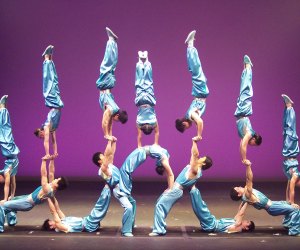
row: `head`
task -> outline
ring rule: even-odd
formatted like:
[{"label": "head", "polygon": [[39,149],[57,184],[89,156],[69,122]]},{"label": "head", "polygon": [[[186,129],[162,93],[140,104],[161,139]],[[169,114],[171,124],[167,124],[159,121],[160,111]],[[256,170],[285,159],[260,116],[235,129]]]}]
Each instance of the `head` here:
[{"label": "head", "polygon": [[154,129],[152,125],[148,124],[145,124],[140,127],[140,128],[143,132],[145,135],[150,135],[152,133],[153,129]]},{"label": "head", "polygon": [[69,184],[67,179],[64,177],[60,177],[58,178],[53,180],[52,183],[52,187],[56,188],[56,190],[63,190],[67,188]]},{"label": "head", "polygon": [[211,158],[212,157],[207,156],[203,156],[205,157],[199,158],[199,160],[202,164],[202,170],[206,170],[210,168],[213,164],[213,162]]},{"label": "head", "polygon": [[46,219],[43,224],[41,228],[41,230],[46,231],[51,231],[55,230],[56,226],[54,221],[47,219]]},{"label": "head", "polygon": [[101,167],[103,160],[104,156],[102,152],[97,152],[93,154],[92,160],[95,165],[99,167]]},{"label": "head", "polygon": [[165,170],[165,168],[163,166],[159,165],[157,165],[155,171],[156,169],[157,174],[162,175],[163,175],[163,174]]},{"label": "head", "polygon": [[237,201],[241,200],[242,196],[244,193],[244,188],[242,187],[232,187],[230,191],[230,196],[232,200]]},{"label": "head", "polygon": [[115,121],[119,121],[123,124],[125,124],[126,123],[128,119],[128,115],[126,111],[124,110],[120,110],[113,116],[113,120]]},{"label": "head", "polygon": [[182,133],[187,129],[191,127],[192,123],[191,121],[184,118],[180,119],[176,119],[175,124],[176,129],[180,132]]},{"label": "head", "polygon": [[242,223],[242,232],[251,232],[255,230],[255,225],[253,221],[245,220],[243,220]]},{"label": "head", "polygon": [[44,130],[41,128],[37,128],[34,132],[35,136],[37,136],[39,138],[44,138]]},{"label": "head", "polygon": [[262,138],[259,134],[255,133],[251,138],[249,141],[249,145],[254,146],[259,146],[262,142]]}]

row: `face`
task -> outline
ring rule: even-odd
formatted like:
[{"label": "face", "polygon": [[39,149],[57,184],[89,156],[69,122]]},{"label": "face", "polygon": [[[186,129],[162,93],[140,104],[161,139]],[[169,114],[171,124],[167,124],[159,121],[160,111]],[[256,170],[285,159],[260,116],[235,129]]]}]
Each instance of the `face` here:
[{"label": "face", "polygon": [[55,222],[53,220],[49,220],[48,222],[50,229],[55,229],[56,227]]},{"label": "face", "polygon": [[112,118],[113,121],[119,122],[119,115],[118,114],[114,116]]},{"label": "face", "polygon": [[238,187],[233,188],[237,191],[239,196],[243,196],[242,195],[244,191],[244,188],[240,186]]},{"label": "face", "polygon": [[61,178],[56,178],[58,179],[54,179],[52,182],[52,186],[57,188],[58,187],[58,183],[60,179],[61,181]]},{"label": "face", "polygon": [[251,138],[248,143],[249,145],[253,146],[257,146],[255,138]]},{"label": "face", "polygon": [[242,229],[245,230],[249,230],[249,227],[251,223],[249,220],[243,220],[242,223]]},{"label": "face", "polygon": [[185,129],[188,129],[191,125],[189,122],[185,121],[182,122],[182,123]]},{"label": "face", "polygon": [[206,159],[206,156],[202,157],[200,157],[199,160],[200,163],[205,163]]},{"label": "face", "polygon": [[43,130],[40,130],[38,136],[38,137],[43,139],[45,134]]},{"label": "face", "polygon": [[101,167],[102,164],[104,159],[104,155],[102,153],[99,155],[99,159],[98,162]]}]

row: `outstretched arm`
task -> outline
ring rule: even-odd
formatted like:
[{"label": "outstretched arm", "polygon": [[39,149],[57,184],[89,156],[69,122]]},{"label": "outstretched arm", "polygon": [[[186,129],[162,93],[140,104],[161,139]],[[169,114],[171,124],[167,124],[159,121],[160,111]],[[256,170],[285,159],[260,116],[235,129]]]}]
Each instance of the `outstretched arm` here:
[{"label": "outstretched arm", "polygon": [[248,160],[246,156],[247,152],[247,147],[250,140],[252,136],[251,135],[248,131],[243,138],[240,143],[240,150],[241,160],[243,164],[248,165],[252,163]]},{"label": "outstretched arm", "polygon": [[58,156],[57,143],[56,135],[56,131],[53,131],[51,134],[52,143],[53,151],[53,156],[56,158]]},{"label": "outstretched arm", "polygon": [[253,173],[251,168],[251,164],[247,165],[246,166],[246,180],[245,195],[247,199],[251,200],[253,188]]},{"label": "outstretched arm", "polygon": [[54,158],[52,158],[51,160],[50,158],[49,167],[49,173],[48,178],[50,184],[54,179],[55,177],[54,172],[55,174],[55,171]]},{"label": "outstretched arm", "polygon": [[64,225],[62,224],[61,219],[64,218],[64,214],[61,218],[57,210],[55,203],[57,203],[58,204],[56,199],[54,198],[48,198],[48,203],[50,211],[53,216],[53,218],[55,222],[56,228],[60,231],[67,233],[68,232],[68,228]]},{"label": "outstretched arm", "polygon": [[111,163],[113,163],[114,156],[116,148],[116,142],[112,141],[108,141],[104,154],[104,158],[103,163],[101,166],[101,170],[103,171],[105,175],[109,176],[110,174],[108,170],[108,165]]},{"label": "outstretched arm", "polygon": [[174,182],[174,175],[172,170],[169,164],[169,161],[167,157],[166,157],[161,161],[163,162],[161,162],[165,170],[167,176],[168,188],[167,190],[171,190],[173,186]]},{"label": "outstretched arm", "polygon": [[299,177],[295,174],[294,173],[289,183],[289,193],[288,195],[289,201],[293,206],[297,206],[299,205],[295,204],[295,198],[294,200],[295,194],[295,188],[296,184],[299,179]]},{"label": "outstretched arm", "polygon": [[154,129],[154,134],[155,132],[154,137],[154,144],[158,145],[159,139],[159,126],[157,121],[156,127]]},{"label": "outstretched arm", "polygon": [[3,200],[0,201],[2,203],[8,200],[9,193],[10,189],[10,180],[11,176],[10,175],[10,171],[7,171],[4,175],[4,196]]},{"label": "outstretched arm", "polygon": [[199,152],[197,144],[197,141],[196,140],[192,140],[191,157],[190,161],[190,165],[194,174],[197,174],[198,170],[198,166],[197,162],[199,157]]},{"label": "outstretched arm", "polygon": [[242,202],[240,206],[237,213],[234,218],[236,222],[236,226],[238,226],[242,224],[243,217],[244,217],[247,206],[247,202]]},{"label": "outstretched arm", "polygon": [[47,126],[44,126],[44,141],[45,155],[44,158],[45,156],[48,160],[50,158],[49,147],[49,143],[50,129],[49,125],[45,125]]},{"label": "outstretched arm", "polygon": [[43,191],[45,194],[48,193],[48,188],[49,190],[48,183],[47,169],[46,166],[47,161],[46,157],[44,157],[42,158],[41,169],[41,184]]},{"label": "outstretched arm", "polygon": [[137,125],[137,144],[138,148],[141,148],[142,146],[142,131]]},{"label": "outstretched arm", "polygon": [[106,108],[103,114],[102,123],[102,127],[104,135],[104,138],[108,139],[111,135],[110,132],[111,132],[109,128],[110,127],[109,125],[111,121],[112,117],[111,116],[111,112],[109,108]]},{"label": "outstretched arm", "polygon": [[202,138],[203,125],[203,121],[201,117],[199,117],[199,115],[194,111],[191,116],[191,117],[194,121],[196,123],[197,129],[197,134],[198,140],[201,140]]}]

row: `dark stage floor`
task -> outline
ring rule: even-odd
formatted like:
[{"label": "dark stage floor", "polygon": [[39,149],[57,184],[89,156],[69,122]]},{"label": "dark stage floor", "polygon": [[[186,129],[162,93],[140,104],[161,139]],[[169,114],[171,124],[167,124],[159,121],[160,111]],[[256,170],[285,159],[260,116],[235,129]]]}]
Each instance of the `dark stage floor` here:
[{"label": "dark stage floor", "polygon": [[[251,207],[248,208],[246,218],[256,222],[256,230],[252,233],[230,234],[211,234],[199,231],[199,222],[193,212],[190,202],[189,194],[185,191],[183,198],[173,207],[167,219],[168,231],[166,236],[153,238],[148,236],[152,227],[154,205],[156,200],[166,187],[166,183],[162,182],[138,181],[133,184],[133,195],[137,202],[137,208],[136,227],[134,231],[135,238],[123,238],[120,233],[121,219],[123,211],[117,200],[113,197],[107,214],[101,224],[101,229],[95,233],[79,233],[69,234],[41,231],[40,227],[43,221],[50,216],[47,203],[37,206],[30,211],[18,213],[18,224],[14,227],[6,226],[4,234],[0,234],[0,249],[123,249],[253,249],[299,249],[300,237],[290,237],[281,225],[282,217],[271,217],[264,211],[258,211]],[[57,195],[62,209],[67,216],[85,216],[89,214],[101,191],[104,183],[92,180],[78,182],[80,181],[70,181],[70,186],[68,190],[62,191]],[[197,185],[201,192],[211,211],[218,218],[235,216],[239,203],[230,200],[228,193],[230,188],[233,184],[228,182],[200,182]],[[272,200],[283,200],[285,193],[285,182],[260,182],[254,187],[264,192]],[[17,195],[29,193],[40,183],[29,181],[18,181]]]}]

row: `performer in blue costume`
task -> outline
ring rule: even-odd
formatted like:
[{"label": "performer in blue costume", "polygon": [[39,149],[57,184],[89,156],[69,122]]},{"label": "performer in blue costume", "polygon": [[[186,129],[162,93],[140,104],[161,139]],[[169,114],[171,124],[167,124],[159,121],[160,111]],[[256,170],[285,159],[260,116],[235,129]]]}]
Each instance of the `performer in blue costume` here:
[{"label": "performer in blue costume", "polygon": [[118,52],[117,41],[118,37],[108,28],[106,27],[107,34],[109,38],[107,42],[104,57],[100,66],[100,75],[96,83],[96,87],[100,90],[99,102],[100,106],[103,111],[102,126],[105,139],[110,140],[117,140],[112,134],[112,121],[119,121],[123,124],[127,122],[128,118],[127,112],[125,110],[121,110],[115,102],[113,94],[111,93],[111,89],[114,88],[116,79],[115,76],[115,71],[118,59]]},{"label": "performer in blue costume", "polygon": [[50,219],[45,220],[43,224],[42,229],[48,231],[54,230],[57,232],[73,233],[78,232],[94,232],[98,230],[100,226],[100,221],[105,217],[110,201],[111,196],[109,186],[105,185],[94,207],[88,216],[82,217],[65,216],[63,212],[61,211],[57,200],[48,199],[49,207],[54,219],[55,220],[48,220]]},{"label": "performer in blue costume", "polygon": [[49,45],[45,50],[42,56],[44,57],[43,68],[43,95],[45,99],[45,104],[50,110],[48,114],[45,122],[42,127],[35,130],[34,133],[37,137],[44,139],[45,157],[50,160],[50,151],[49,146],[50,134],[51,138],[53,151],[52,157],[57,157],[58,155],[56,132],[59,125],[61,116],[61,110],[64,106],[63,102],[60,95],[60,91],[58,85],[58,78],[55,66],[53,60],[53,50],[54,46]]},{"label": "performer in blue costume", "polygon": [[21,196],[17,196],[13,199],[5,202],[0,207],[0,232],[3,232],[4,230],[5,215],[9,214],[16,218],[15,212],[20,211],[30,211],[33,207],[42,203],[49,198],[54,196],[56,191],[65,189],[68,185],[67,181],[63,176],[53,180],[51,183],[48,183],[48,180],[46,164],[47,158],[43,156],[41,166],[41,185],[37,188],[30,194]]},{"label": "performer in blue costume", "polygon": [[13,199],[15,194],[16,188],[16,176],[18,169],[19,162],[18,157],[20,151],[15,143],[14,138],[12,133],[12,129],[9,112],[6,107],[6,104],[8,96],[4,95],[0,100],[0,144],[2,155],[5,159],[4,168],[0,172],[0,182],[4,182],[4,198],[0,202],[0,204],[8,200]]},{"label": "performer in blue costume", "polygon": [[236,124],[239,136],[241,139],[240,145],[240,149],[241,159],[243,164],[248,165],[252,163],[247,159],[246,153],[247,151],[247,145],[256,146],[260,145],[262,142],[262,137],[253,130],[250,121],[249,116],[251,116],[253,112],[252,107],[252,98],[253,94],[252,81],[252,67],[253,65],[251,61],[249,56],[245,55],[243,63],[244,63],[244,68],[241,76],[240,93],[237,102],[237,107],[234,115],[236,118]]},{"label": "performer in blue costume", "polygon": [[297,158],[299,154],[299,149],[298,138],[296,130],[296,117],[295,112],[293,106],[293,102],[288,96],[283,94],[282,96],[284,100],[285,106],[283,120],[283,145],[282,154],[284,158],[283,165],[283,171],[288,179],[286,191],[286,201],[292,203],[290,204],[295,204],[295,186],[300,186],[300,173],[298,168],[299,164]]},{"label": "performer in blue costume", "polygon": [[[130,196],[126,196],[119,192],[119,187],[120,173],[118,168],[113,165],[113,161],[116,148],[116,142],[108,140],[108,143],[104,153],[98,152],[94,153],[93,157],[93,161],[95,165],[99,167],[99,175],[105,180],[106,184],[98,201],[97,204],[101,204],[102,215],[97,217],[95,220],[99,220],[101,221],[104,217],[106,213],[109,206],[110,201],[111,193],[110,189],[113,189],[113,192],[116,199],[118,199],[122,206],[123,207],[129,207],[130,205],[132,211],[123,216],[122,231],[122,236],[133,236],[123,232],[132,231],[135,215],[136,203],[134,199]],[[100,210],[96,213],[99,215],[101,214],[100,209],[95,209]]]},{"label": "performer in blue costume", "polygon": [[[132,173],[146,160],[147,156],[156,159],[156,172],[161,175],[165,172],[167,173],[168,187],[165,192],[171,191],[174,181],[174,176],[171,168],[169,164],[169,154],[167,150],[157,145],[153,145],[149,146],[145,146],[140,148],[135,149],[126,159],[122,165],[120,169],[120,183],[119,188],[114,190],[114,194],[117,196],[121,196],[125,200],[122,205],[124,209],[123,217],[122,221],[123,225],[125,222],[133,226],[136,211],[127,200],[127,198],[132,198],[131,194],[132,186]],[[123,236],[133,236],[132,231],[132,227],[125,227],[123,226],[122,231]]]},{"label": "performer in blue costume", "polygon": [[136,121],[138,133],[137,140],[138,147],[142,147],[142,132],[146,135],[152,134],[153,129],[155,133],[154,140],[154,144],[158,144],[159,136],[159,128],[155,111],[154,107],[156,104],[156,99],[154,93],[153,81],[152,74],[152,66],[148,59],[148,51],[138,51],[139,60],[136,66],[135,84],[136,94],[135,103],[138,108],[137,118]]},{"label": "performer in blue costume", "polygon": [[291,204],[285,201],[272,201],[261,192],[253,188],[253,175],[251,167],[251,164],[246,165],[246,185],[243,187],[233,187],[230,192],[231,199],[237,201],[242,199],[242,204],[240,205],[240,209],[243,205],[243,203],[247,203],[255,208],[259,210],[263,209],[269,214],[273,216],[283,215],[284,217],[283,224],[285,228],[288,228],[288,234],[294,236],[300,236],[300,213],[299,206],[295,204],[291,205]]},{"label": "performer in blue costume", "polygon": [[246,202],[240,210],[237,213],[233,218],[224,218],[218,219],[213,215],[212,215],[205,202],[202,198],[200,191],[194,185],[190,192],[190,196],[192,203],[193,210],[200,222],[201,229],[206,232],[226,233],[230,233],[247,232],[255,230],[255,225],[253,221],[243,220],[247,204]]},{"label": "performer in blue costume", "polygon": [[187,51],[187,58],[188,68],[191,73],[192,77],[192,85],[193,83],[192,91],[192,95],[194,98],[184,118],[175,120],[175,125],[177,130],[183,133],[187,129],[191,127],[193,120],[197,127],[197,136],[194,137],[194,139],[201,140],[202,138],[203,124],[202,115],[204,114],[206,107],[206,99],[209,94],[209,90],[207,86],[207,79],[204,74],[199,57],[197,49],[194,46],[195,35],[196,31],[190,32],[185,42],[188,44]]},{"label": "performer in blue costume", "polygon": [[212,160],[209,156],[199,157],[199,152],[197,144],[197,140],[198,139],[194,138],[192,144],[190,163],[184,168],[176,179],[172,189],[167,192],[164,192],[158,199],[156,203],[154,214],[154,222],[153,229],[149,236],[157,236],[166,234],[166,218],[171,209],[176,202],[181,198],[183,194],[183,190],[188,188],[192,188],[197,181],[202,175],[202,171],[209,169],[212,165]]}]

